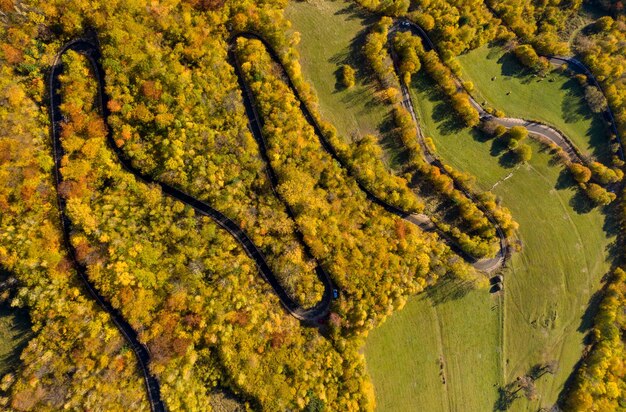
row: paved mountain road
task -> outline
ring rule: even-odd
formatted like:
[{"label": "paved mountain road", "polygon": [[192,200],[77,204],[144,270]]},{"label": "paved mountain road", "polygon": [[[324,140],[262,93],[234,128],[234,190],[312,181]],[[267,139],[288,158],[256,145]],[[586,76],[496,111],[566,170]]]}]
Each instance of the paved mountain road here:
[{"label": "paved mountain road", "polygon": [[[585,163],[585,159],[579,150],[566,135],[557,129],[548,125],[533,121],[519,118],[501,118],[491,115],[470,95],[470,103],[479,113],[482,120],[491,120],[507,128],[520,125],[526,127],[530,133],[544,138],[552,142],[558,146],[564,151],[571,161],[576,162]],[[426,32],[418,25],[406,19],[400,19],[395,22],[390,31],[390,37],[392,32],[408,30],[417,35],[422,39],[426,51],[436,50],[434,44]],[[604,91],[595,77],[587,67],[574,57],[562,56],[548,56],[547,59],[554,65],[558,65],[567,64],[572,67],[577,71],[584,73],[587,77],[599,90]],[[608,106],[605,115],[609,119],[612,132],[617,136],[619,136],[612,111]],[[460,79],[456,76],[454,79],[459,91],[464,90]],[[406,98],[410,99],[407,87],[402,83],[403,90],[403,94],[406,94]],[[620,141],[620,157],[624,160],[623,150]]]},{"label": "paved mountain road", "polygon": [[[61,101],[59,76],[63,69],[61,58],[67,51],[72,50],[86,56],[92,66],[97,81],[100,106],[106,123],[109,114],[105,89],[105,74],[100,62],[101,56],[97,43],[87,39],[78,39],[66,44],[57,55],[49,73],[49,102],[55,181],[57,188],[57,198],[65,245],[78,274],[89,294],[110,316],[113,322],[134,352],[143,375],[152,411],[166,411],[165,406],[161,397],[159,382],[149,369],[150,354],[148,348],[138,340],[137,333],[123,317],[97,290],[86,275],[88,269],[78,261],[70,239],[71,223],[67,215],[65,201],[58,191],[58,186],[62,183],[61,162],[64,155],[60,138],[62,118],[60,108]],[[197,199],[176,188],[155,180],[134,167],[123,151],[116,145],[110,132],[107,128],[107,143],[115,153],[125,170],[146,183],[158,185],[164,193],[192,207],[198,214],[210,217],[237,240],[244,250],[255,262],[261,275],[271,286],[282,304],[291,315],[305,322],[316,323],[325,318],[329,311],[334,287],[329,276],[318,263],[316,272],[325,289],[322,299],[313,308],[303,309],[288,295],[267,263],[264,255],[237,224],[202,200]],[[229,58],[238,75],[250,128],[259,145],[274,192],[278,198],[282,200],[277,188],[278,180],[267,157],[265,140],[262,131],[262,121],[255,108],[252,95],[242,77],[232,48],[237,38],[241,37],[257,39],[264,44],[272,58],[281,68],[289,86],[295,95],[307,120],[312,126],[324,149],[350,173],[333,147],[326,139],[321,128],[302,99],[273,48],[267,41],[253,33],[242,33],[230,39]],[[353,176],[358,185],[370,201],[426,231],[436,231],[449,246],[478,270],[489,272],[496,270],[503,265],[509,252],[507,240],[495,220],[488,211],[481,207],[482,211],[494,225],[500,239],[500,249],[495,258],[477,260],[463,252],[453,239],[439,230],[428,216],[406,212],[378,197]],[[520,119],[490,117],[477,102],[471,100],[483,119],[491,119],[508,128],[517,125],[523,125],[532,133],[542,136],[558,145],[573,159],[581,160],[577,150],[567,137],[552,127]],[[420,144],[428,162],[437,166],[445,173],[442,162],[427,147],[414,110],[407,87],[403,85],[404,105],[410,112],[417,127]],[[418,34],[424,41],[427,48],[434,49],[434,45],[424,30],[413,23],[398,19],[390,31],[390,39],[394,32],[408,29]],[[554,56],[553,61],[565,61],[589,72],[581,63],[572,58]],[[307,253],[312,258],[310,251],[303,239],[302,233],[298,231],[298,235]],[[285,203],[289,216],[296,218],[289,206]],[[472,200],[472,194],[462,191]],[[609,117],[614,118],[609,108]],[[459,88],[461,83],[456,79]]]}]

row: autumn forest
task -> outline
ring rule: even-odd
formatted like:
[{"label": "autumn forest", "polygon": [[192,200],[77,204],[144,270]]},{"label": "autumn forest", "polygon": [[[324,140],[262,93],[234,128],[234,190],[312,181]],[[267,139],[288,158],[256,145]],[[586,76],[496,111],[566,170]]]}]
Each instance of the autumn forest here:
[{"label": "autumn forest", "polygon": [[[560,360],[553,346],[524,361],[537,364],[527,372],[503,355],[497,360],[499,381],[484,383],[494,410],[535,410],[610,411],[626,407],[626,308],[624,162],[622,141],[626,136],[626,18],[622,1],[450,0],[108,0],[0,0],[0,247],[0,410],[340,411],[414,410],[415,395],[407,396],[404,408],[386,400],[405,396],[378,383],[409,369],[377,352],[387,370],[372,359],[371,336],[425,298],[442,313],[446,302],[476,307],[468,300],[477,295],[499,318],[491,352],[501,354],[508,335],[524,335],[505,314],[516,296],[538,292],[514,289],[536,255],[526,230],[547,231],[559,222],[530,223],[518,208],[543,208],[532,192],[547,198],[562,190],[575,200],[561,205],[580,239],[579,251],[594,241],[577,219],[598,219],[597,228],[609,243],[584,285],[565,279],[566,287],[594,296],[578,310],[586,326]],[[567,85],[541,99],[577,99],[562,110],[581,112],[563,120],[539,105],[527,115],[516,85],[497,83],[508,76],[521,81],[520,90],[561,81]],[[306,24],[316,13],[362,24],[354,33],[349,24],[335,28],[339,39],[344,30],[353,42],[306,42],[316,34]],[[485,49],[501,54],[502,74],[477,77],[468,60]],[[532,182],[509,187],[519,173],[538,169],[537,161],[559,179],[543,193]],[[441,384],[448,391],[466,384],[447,376],[448,351],[435,348]],[[540,268],[549,278],[567,254],[552,244],[541,252],[555,257],[554,268]],[[350,132],[329,113],[347,119],[359,104],[366,108]],[[425,349],[414,345],[392,347],[418,360]],[[421,313],[403,328],[427,334],[419,325],[428,315]],[[464,149],[461,137],[449,148],[443,136],[472,136]],[[465,379],[482,383],[481,371],[464,369]],[[334,47],[346,50],[340,59],[319,57]],[[413,392],[431,396],[432,388],[411,382]],[[499,87],[505,107],[485,89]],[[383,113],[372,128],[365,124],[377,113]],[[549,305],[536,295],[537,312]],[[473,356],[470,341],[459,356]],[[453,327],[439,320],[440,335]],[[548,300],[567,299],[547,290]],[[544,379],[554,379],[551,389],[542,389]],[[473,147],[488,148],[477,158]],[[575,128],[585,120],[595,128]],[[510,201],[519,191],[523,204]],[[560,313],[551,321],[565,323]]]}]

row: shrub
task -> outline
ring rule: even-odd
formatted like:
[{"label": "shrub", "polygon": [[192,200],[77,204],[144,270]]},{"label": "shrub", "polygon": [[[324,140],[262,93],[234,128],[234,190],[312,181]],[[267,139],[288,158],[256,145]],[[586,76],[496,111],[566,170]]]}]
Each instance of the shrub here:
[{"label": "shrub", "polygon": [[519,62],[524,66],[529,68],[535,71],[540,71],[545,69],[548,67],[548,63],[538,55],[532,46],[525,44],[517,46],[514,50],[514,53]]},{"label": "shrub", "polygon": [[508,131],[508,136],[511,140],[515,140],[519,142],[525,139],[528,135],[528,131],[525,127],[521,126],[513,126],[515,127],[511,127]]},{"label": "shrub", "polygon": [[587,195],[592,201],[598,205],[607,205],[611,203],[616,198],[615,194],[608,191],[602,187],[594,183],[589,183],[586,187],[585,191]]},{"label": "shrub", "polygon": [[527,144],[522,143],[517,146],[514,150],[514,152],[516,156],[516,160],[520,163],[524,162],[528,162],[532,157],[532,151],[531,147]]},{"label": "shrub", "polygon": [[577,163],[573,163],[569,165],[569,169],[573,176],[575,180],[579,183],[587,183],[590,179],[592,175],[591,170],[585,166],[581,164]]},{"label": "shrub", "polygon": [[589,85],[590,86],[585,87],[585,98],[591,110],[595,113],[601,113],[606,110],[608,106],[607,101],[604,95],[597,87]]},{"label": "shrub", "polygon": [[345,88],[350,88],[354,86],[356,81],[355,78],[355,72],[354,68],[347,64],[343,64],[341,71],[342,77],[342,82]]},{"label": "shrub", "polygon": [[612,169],[607,167],[601,163],[597,162],[592,162],[589,167],[593,174],[598,180],[602,184],[606,184],[615,183],[621,180],[623,176],[623,172],[619,169]]}]

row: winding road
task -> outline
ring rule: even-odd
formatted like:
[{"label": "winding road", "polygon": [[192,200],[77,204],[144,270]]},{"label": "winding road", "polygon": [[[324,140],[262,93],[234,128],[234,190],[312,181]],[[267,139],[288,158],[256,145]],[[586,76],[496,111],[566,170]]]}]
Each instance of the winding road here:
[{"label": "winding road", "polygon": [[150,371],[148,367],[150,356],[147,346],[139,341],[137,333],[118,311],[99,293],[87,276],[87,268],[76,259],[76,252],[70,240],[71,222],[66,213],[66,202],[60,193],[59,186],[63,180],[60,170],[63,153],[60,137],[62,122],[60,107],[61,102],[59,77],[62,73],[63,69],[61,58],[67,51],[72,50],[85,55],[93,65],[98,78],[101,94],[105,88],[100,80],[102,73],[102,69],[99,65],[98,60],[100,56],[97,47],[84,40],[76,40],[65,45],[57,55],[50,70],[49,81],[49,104],[55,181],[57,192],[57,199],[65,246],[76,270],[84,285],[90,295],[110,317],[113,322],[137,357],[138,365],[142,372],[152,412],[161,412],[166,410],[161,397],[159,381]]},{"label": "winding road", "polygon": [[[490,120],[508,129],[514,126],[523,126],[527,128],[530,134],[534,134],[559,146],[572,162],[586,163],[585,158],[580,151],[564,133],[554,127],[535,121],[519,118],[497,117],[490,114],[468,93],[471,105],[478,111],[481,120]],[[390,30],[390,37],[392,32],[409,30],[421,38],[426,51],[436,50],[434,44],[426,32],[418,24],[406,19],[397,19]],[[588,68],[576,58],[567,56],[545,56],[551,64],[558,66],[565,64],[586,75],[589,80],[604,94],[602,87]],[[621,142],[612,111],[608,105],[604,115],[610,124],[611,130],[619,144],[619,156],[624,161],[624,152]],[[401,83],[403,95],[410,105],[410,97],[407,86]],[[461,80],[455,76],[454,80],[459,91],[464,91]]]},{"label": "winding road", "polygon": [[[76,253],[70,239],[71,222],[66,212],[66,202],[58,189],[63,180],[61,172],[61,164],[64,154],[60,137],[63,119],[60,109],[62,98],[59,92],[61,86],[59,78],[63,71],[62,56],[70,50],[84,55],[91,64],[98,85],[99,105],[106,122],[109,114],[105,89],[105,74],[100,62],[101,55],[97,45],[89,39],[78,39],[65,45],[56,56],[50,72],[49,83],[49,101],[55,182],[57,190],[57,199],[63,232],[65,246],[78,274],[87,290],[92,297],[111,318],[113,322],[134,352],[143,375],[152,412],[166,411],[162,400],[158,381],[148,368],[150,357],[148,347],[139,341],[137,333],[118,311],[99,293],[87,275],[87,268],[76,259]],[[116,144],[107,127],[107,144],[117,156],[120,163],[126,171],[145,183],[158,185],[164,193],[193,208],[199,215],[208,216],[229,233],[238,241],[245,251],[255,262],[263,278],[268,282],[287,311],[296,318],[305,322],[316,323],[325,318],[328,314],[333,293],[333,285],[328,274],[318,264],[315,271],[324,286],[323,298],[313,308],[304,309],[290,297],[270,268],[263,254],[240,227],[230,219],[206,203],[162,182],[157,181],[133,167],[131,162]],[[250,121],[251,130],[259,132],[258,122],[251,116]],[[268,168],[273,184],[277,180],[272,171]],[[311,253],[304,243],[307,253]]]},{"label": "winding road", "polygon": [[[480,271],[488,273],[493,272],[503,266],[510,253],[510,248],[507,237],[491,212],[487,209],[476,199],[474,195],[458,184],[457,180],[448,172],[441,160],[430,148],[426,143],[424,134],[420,124],[419,119],[413,106],[408,86],[402,82],[400,82],[402,97],[402,104],[410,113],[416,128],[418,140],[421,149],[425,160],[430,164],[437,167],[441,172],[451,178],[456,188],[475,204],[478,209],[483,213],[496,230],[499,241],[499,249],[494,258],[488,259],[482,259],[474,262],[474,267]],[[393,54],[393,49],[392,41],[396,33],[406,30],[410,30],[413,34],[417,34],[423,41],[425,50],[434,50],[434,45],[428,35],[420,26],[405,19],[397,19],[391,27],[388,34],[388,48]],[[392,56],[396,73],[399,73],[398,62],[396,56]],[[460,87],[460,82],[457,81],[457,87]]]},{"label": "winding road", "polygon": [[[534,121],[519,118],[497,117],[490,114],[468,93],[470,104],[477,110],[482,121],[492,121],[508,129],[515,126],[524,126],[530,133],[555,144],[564,152],[570,161],[585,164],[586,160],[580,151],[565,134],[553,127]],[[497,234],[500,240],[500,249],[495,258],[478,261],[473,265],[478,269],[485,272],[492,272],[504,264],[509,252],[507,239],[491,213],[483,207],[475,199],[472,194],[461,187],[457,187],[484,213],[497,230]],[[426,143],[424,135],[421,129],[419,119],[414,109],[408,87],[404,82],[399,82],[403,99],[402,104],[410,112],[418,132],[418,141],[427,161],[455,180],[445,169],[442,162]],[[417,24],[407,19],[396,19],[388,32],[388,48],[393,52],[392,40],[397,32],[408,31],[415,35],[419,36],[426,51],[436,50],[435,46],[425,30]],[[555,56],[547,57],[552,64],[559,65],[564,63],[574,67],[585,74],[599,90],[603,92],[601,85],[586,66],[573,57]],[[619,156],[624,161],[624,153],[611,108],[607,107],[604,115],[609,121],[616,140],[619,144]],[[454,76],[454,80],[458,91],[465,91],[459,78]],[[397,65],[397,58],[393,57],[396,72],[399,72]]]},{"label": "winding road", "polygon": [[[454,239],[444,232],[438,229],[431,219],[426,214],[418,214],[409,212],[387,202],[379,197],[363,184],[358,177],[354,175],[325,136],[321,127],[305,103],[274,48],[263,38],[256,33],[246,32],[235,36],[230,40],[231,49],[238,38],[254,39],[262,43],[270,56],[281,72],[281,78],[285,79],[289,87],[295,96],[306,119],[313,129],[323,149],[346,170],[348,174],[356,183],[361,191],[365,193],[368,200],[384,209],[388,212],[397,216],[425,231],[436,232],[454,252],[473,265],[478,271],[491,272],[502,266],[508,253],[508,246],[505,235],[493,218],[489,219],[495,226],[499,236],[500,244],[499,250],[494,258],[478,260],[461,249]],[[241,76],[240,69],[235,60],[235,68],[244,91],[244,102],[246,109],[251,115],[252,123],[259,124],[259,116],[253,103],[253,98]],[[250,127],[258,141],[264,142],[264,138],[260,128]],[[260,143],[264,149],[266,143]],[[443,171],[443,164],[439,163],[439,164]],[[486,209],[480,209],[485,213]]]},{"label": "winding road", "polygon": [[[57,189],[57,199],[65,246],[77,272],[89,294],[109,316],[135,354],[144,379],[151,410],[160,412],[166,410],[161,396],[159,382],[149,369],[150,353],[146,345],[139,341],[137,333],[118,311],[101,295],[87,276],[87,268],[76,259],[76,252],[71,242],[70,235],[72,226],[66,210],[66,202],[58,189],[63,180],[61,165],[64,154],[60,138],[63,119],[60,108],[62,100],[59,76],[63,73],[62,56],[70,50],[82,54],[91,64],[98,87],[99,106],[106,124],[108,124],[108,97],[105,92],[105,73],[100,63],[101,55],[96,41],[83,38],[67,43],[57,54],[49,73],[49,103],[55,182]],[[495,227],[500,241],[500,248],[495,258],[478,260],[468,255],[446,234],[438,229],[427,215],[410,213],[388,203],[373,193],[352,173],[326,138],[320,126],[304,102],[273,47],[261,37],[253,33],[240,33],[229,40],[229,56],[238,78],[251,131],[258,143],[274,193],[283,202],[290,217],[295,221],[295,215],[277,190],[278,179],[267,156],[266,143],[262,130],[263,122],[256,109],[253,95],[244,80],[233,47],[237,39],[242,37],[261,41],[274,61],[282,71],[285,79],[299,102],[303,114],[316,133],[324,150],[343,166],[371,202],[426,231],[436,231],[449,247],[473,265],[478,271],[491,272],[502,266],[510,252],[506,237],[493,216],[463,188],[458,188],[474,202]],[[324,286],[323,298],[312,308],[305,309],[289,296],[267,263],[265,256],[237,224],[205,202],[167,184],[161,182],[133,167],[132,162],[116,144],[108,127],[105,140],[126,171],[147,184],[158,185],[164,193],[193,208],[197,214],[209,217],[234,237],[256,264],[262,277],[270,284],[281,303],[290,314],[299,320],[315,324],[321,321],[328,315],[333,296],[334,286],[330,277],[318,262],[315,272]],[[538,134],[555,143],[573,158],[580,158],[577,149],[562,133],[550,127],[521,119],[497,118],[489,116],[481,106],[471,100],[483,119],[492,119],[506,127],[522,124],[532,133]],[[442,163],[426,144],[406,86],[402,84],[403,103],[410,112],[417,127],[420,144],[428,162],[440,168],[443,173],[447,173]],[[390,31],[390,40],[393,33],[408,28],[422,38],[429,49],[434,49],[434,45],[426,33],[414,23],[398,19]],[[315,260],[299,229],[297,234],[309,258]],[[459,88],[462,83],[456,78]]]}]

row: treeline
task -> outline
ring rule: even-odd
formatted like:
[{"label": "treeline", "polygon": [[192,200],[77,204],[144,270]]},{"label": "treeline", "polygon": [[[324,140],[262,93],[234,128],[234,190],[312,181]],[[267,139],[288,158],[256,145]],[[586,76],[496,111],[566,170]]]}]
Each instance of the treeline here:
[{"label": "treeline", "polygon": [[457,84],[456,77],[449,67],[441,62],[436,52],[433,50],[422,53],[422,58],[425,70],[447,96],[454,110],[466,127],[474,127],[478,125],[480,121],[480,115],[470,102],[471,98],[469,94]]},{"label": "treeline", "polygon": [[561,37],[562,33],[567,33],[568,21],[578,12],[583,0],[556,0],[548,2],[540,0],[516,0],[503,2],[495,0],[486,0],[485,4],[512,30],[523,43],[530,43],[539,55],[568,55],[567,35]]},{"label": "treeline", "polygon": [[[406,296],[420,291],[445,272],[446,261],[450,256],[432,236],[421,232],[421,230],[368,201],[356,183],[322,146],[312,127],[307,122],[292,91],[277,73],[274,63],[260,41],[238,38],[237,50],[245,80],[252,91],[260,114],[264,120],[263,132],[267,140],[269,156],[280,181],[279,190],[296,214],[296,219],[316,257],[327,266],[346,298],[341,300],[337,319],[348,334],[367,329],[397,308],[403,306]],[[459,263],[457,270],[467,271],[468,267]]]},{"label": "treeline", "polygon": [[[406,85],[410,85],[412,76],[421,69],[421,63],[417,51],[420,46],[421,48],[421,39],[417,37],[412,36],[410,32],[399,32],[393,36],[393,47],[399,61],[398,70],[402,82]],[[367,56],[373,57],[372,51],[366,49],[365,52]],[[378,44],[378,42],[374,43],[371,39],[365,45]],[[378,52],[382,54],[382,49]]]},{"label": "treeline", "polygon": [[[626,305],[626,274],[622,268],[615,268],[603,293],[603,297],[594,320],[594,325],[590,335],[592,340],[590,350],[583,358],[582,363],[576,374],[573,388],[565,396],[565,406],[574,410],[587,410],[591,411],[618,410],[626,403],[626,370],[623,365],[626,354],[623,337],[626,330],[626,320],[624,316]],[[575,48],[602,86],[608,102],[614,113],[620,140],[626,135],[626,105],[624,101],[626,89],[622,73],[626,67],[626,59],[618,46],[626,37],[626,20],[622,14],[615,19],[607,16],[598,19],[587,36],[578,36],[575,43]],[[606,181],[612,181],[622,177],[622,170],[615,170],[614,174],[606,171],[606,166],[595,164],[588,168],[578,167],[574,172],[577,180],[583,182],[598,174]],[[620,216],[622,223],[620,228],[623,236],[625,215],[624,195],[622,191],[620,201]],[[614,193],[607,194],[599,191],[600,199],[616,198]],[[594,2],[603,3],[606,8],[616,11],[608,2]],[[613,163],[619,167],[624,164],[615,157]],[[617,152],[620,148],[614,143],[613,151]]]},{"label": "treeline", "polygon": [[626,401],[626,370],[624,363],[626,352],[622,336],[626,331],[626,317],[624,311],[626,307],[626,273],[620,268],[616,268],[611,276],[610,282],[603,292],[602,300],[595,315],[593,328],[590,333],[592,342],[590,350],[584,357],[580,366],[576,372],[573,387],[567,395],[565,401],[565,405],[569,411],[613,411],[620,410]]},{"label": "treeline", "polygon": [[[584,63],[591,71],[601,85],[609,106],[612,110],[615,118],[619,140],[626,140],[626,81],[623,75],[626,69],[626,56],[621,51],[621,45],[626,39],[626,17],[621,15],[615,19],[608,16],[603,17],[596,21],[589,36],[578,36],[574,46],[577,53],[581,55]],[[619,150],[619,141],[612,141],[612,151],[616,154]],[[614,159],[614,163],[618,166],[620,165],[618,159]],[[593,108],[593,99],[591,103]]]},{"label": "treeline", "polygon": [[[495,229],[480,209],[456,186],[471,179],[456,179],[462,175],[447,166],[444,172],[426,162],[424,155],[425,149],[420,142],[415,123],[409,111],[402,102],[408,96],[403,96],[393,63],[387,52],[386,46],[389,28],[392,22],[391,18],[384,17],[372,29],[368,35],[364,47],[364,54],[380,82],[380,96],[392,104],[394,121],[398,128],[398,133],[409,154],[409,160],[405,172],[416,174],[421,187],[422,192],[436,198],[439,203],[444,202],[445,208],[455,208],[456,222],[445,222],[441,219],[433,219],[441,229],[451,234],[459,243],[464,251],[475,256],[488,256],[494,253],[498,248]],[[464,90],[458,90],[449,69],[439,61],[434,51],[426,53],[423,48],[420,39],[408,33],[399,33],[394,36],[393,47],[397,48],[396,53],[400,70],[405,68],[403,81],[407,81],[422,66],[444,83],[456,107],[461,113],[468,114],[478,122],[478,113],[469,103],[469,97]],[[511,220],[510,213],[492,202],[488,201],[482,205],[492,211],[507,234],[511,234],[517,225]],[[474,191],[470,184],[462,188],[469,192]]]},{"label": "treeline", "polygon": [[384,1],[376,0],[356,0],[362,6],[372,11],[393,17],[404,16],[417,23],[428,32],[437,44],[444,60],[480,46],[495,37],[498,31],[498,21],[489,13],[482,0],[440,1],[423,0],[413,1],[413,6],[409,10],[409,0],[395,0]]}]

